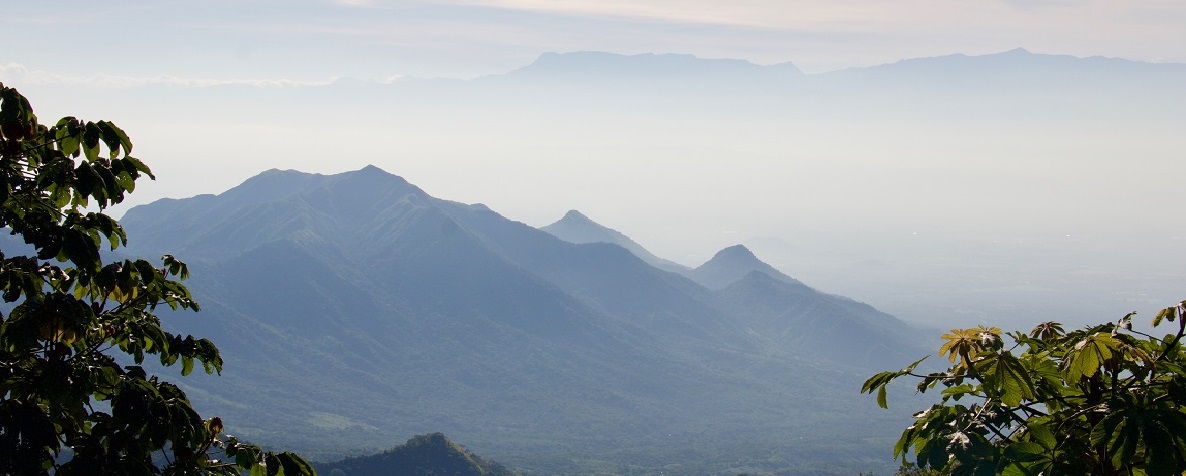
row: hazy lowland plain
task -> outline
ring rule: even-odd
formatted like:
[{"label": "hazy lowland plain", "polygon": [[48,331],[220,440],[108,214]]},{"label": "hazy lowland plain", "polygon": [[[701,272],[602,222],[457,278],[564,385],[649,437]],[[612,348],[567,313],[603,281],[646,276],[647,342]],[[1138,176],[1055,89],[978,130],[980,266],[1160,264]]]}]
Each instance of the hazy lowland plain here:
[{"label": "hazy lowland plain", "polygon": [[[1186,65],[1033,54],[1016,50],[985,56],[952,55],[807,76],[790,64],[768,66],[679,55],[547,54],[519,70],[467,80],[403,79],[388,84],[344,79],[322,85],[142,86],[41,99],[35,87],[23,92],[48,108],[114,119],[131,133],[145,159],[174,142],[193,145],[169,154],[190,164],[187,179],[133,197],[178,196],[126,211],[130,254],[173,253],[190,262],[203,315],[176,320],[181,328],[214,339],[229,362],[222,377],[181,380],[204,414],[222,414],[244,436],[323,458],[380,450],[415,435],[440,431],[485,457],[536,473],[825,474],[889,471],[891,443],[923,400],[900,396],[884,411],[856,390],[873,371],[899,367],[934,349],[938,329],[985,324],[1022,329],[1052,319],[1072,327],[1157,309],[1186,297],[1186,221],[1181,220]],[[218,195],[208,186],[229,175],[248,180]]]}]

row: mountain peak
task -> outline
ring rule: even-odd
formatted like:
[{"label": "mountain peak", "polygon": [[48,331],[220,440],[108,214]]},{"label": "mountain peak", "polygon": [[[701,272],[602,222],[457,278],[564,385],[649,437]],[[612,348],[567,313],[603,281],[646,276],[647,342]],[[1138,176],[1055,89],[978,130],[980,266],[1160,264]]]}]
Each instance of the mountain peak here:
[{"label": "mountain peak", "polygon": [[615,244],[624,248],[648,264],[667,271],[682,273],[688,271],[687,267],[658,257],[653,254],[621,232],[598,224],[577,210],[573,209],[568,211],[561,219],[554,223],[540,228],[542,230],[564,241],[577,244],[595,243],[599,242]]},{"label": "mountain peak", "polygon": [[335,463],[318,464],[316,468],[320,473],[345,472],[349,471],[355,474],[446,474],[462,476],[510,475],[515,474],[498,463],[482,459],[440,433],[426,435],[419,435],[409,440],[404,444],[375,455],[349,458]]},{"label": "mountain peak", "polygon": [[723,249],[716,253],[712,259],[713,260],[721,259],[734,261],[743,259],[746,260],[760,261],[745,245],[737,244]]},{"label": "mountain peak", "polygon": [[567,212],[561,219],[561,221],[578,222],[587,222],[591,221],[587,216],[577,210],[573,209]]},{"label": "mountain peak", "polygon": [[762,261],[745,246],[739,244],[722,249],[718,252],[708,261],[688,274],[690,278],[703,286],[713,289],[722,289],[754,272],[763,273],[774,279],[793,284],[803,284],[798,281],[784,274],[768,264]]},{"label": "mountain peak", "polygon": [[338,180],[350,183],[348,186],[367,186],[384,187],[393,185],[399,187],[410,187],[418,191],[420,190],[401,177],[386,171],[374,165],[367,165],[358,170],[337,174]]},{"label": "mountain peak", "polygon": [[376,166],[372,164],[369,164],[357,171],[360,173],[373,174],[380,174],[391,175],[391,174]]},{"label": "mountain peak", "polygon": [[377,180],[392,179],[396,179],[400,182],[407,182],[403,178],[387,171],[372,164],[368,164],[362,168],[355,171],[346,172],[341,175],[348,176],[363,177]]}]

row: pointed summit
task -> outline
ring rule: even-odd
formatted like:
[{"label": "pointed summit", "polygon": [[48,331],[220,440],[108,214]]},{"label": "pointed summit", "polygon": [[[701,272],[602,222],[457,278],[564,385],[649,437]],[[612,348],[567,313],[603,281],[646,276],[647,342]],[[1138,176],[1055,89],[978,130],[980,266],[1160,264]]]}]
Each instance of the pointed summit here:
[{"label": "pointed summit", "polygon": [[574,209],[570,210],[562,217],[561,222],[586,222],[593,223],[588,217],[577,210]]},{"label": "pointed summit", "polygon": [[754,272],[762,273],[774,279],[789,283],[802,285],[802,283],[784,274],[756,257],[748,248],[740,244],[725,248],[716,253],[709,261],[688,273],[688,277],[700,284],[711,289],[723,289]]},{"label": "pointed summit", "polygon": [[359,187],[395,187],[403,189],[413,189],[421,194],[423,191],[412,185],[400,176],[393,174],[374,165],[369,164],[358,170],[345,172],[329,176],[330,180],[325,183],[330,184],[342,184],[344,188]]},{"label": "pointed summit", "polygon": [[712,261],[721,260],[728,260],[731,262],[736,262],[742,260],[752,261],[763,264],[748,248],[743,245],[739,244],[725,248],[716,253],[712,259]]},{"label": "pointed summit", "polygon": [[575,244],[596,243],[600,242],[614,244],[626,249],[640,259],[652,266],[671,272],[684,273],[688,271],[687,267],[658,257],[653,254],[627,236],[616,230],[598,224],[576,209],[568,211],[560,220],[550,225],[545,226],[540,229],[562,240]]},{"label": "pointed summit", "polygon": [[460,476],[507,476],[515,474],[498,463],[482,459],[440,433],[420,435],[409,440],[404,444],[375,455],[347,458],[338,462],[318,464],[315,468],[322,474],[342,473],[348,471],[358,474],[384,474],[403,475],[446,474]]},{"label": "pointed summit", "polygon": [[392,175],[384,170],[372,164],[369,164],[356,172],[363,174],[375,174]]}]

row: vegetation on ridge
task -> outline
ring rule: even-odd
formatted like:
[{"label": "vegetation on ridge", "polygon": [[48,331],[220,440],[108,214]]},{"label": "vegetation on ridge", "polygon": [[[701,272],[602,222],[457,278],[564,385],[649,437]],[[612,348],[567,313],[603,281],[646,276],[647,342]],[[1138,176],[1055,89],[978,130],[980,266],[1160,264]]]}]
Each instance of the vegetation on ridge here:
[{"label": "vegetation on ridge", "polygon": [[440,433],[420,435],[410,439],[404,444],[375,455],[354,457],[331,463],[317,464],[317,468],[320,473],[331,476],[420,476],[439,475],[462,476],[512,476],[516,474],[496,462],[485,460],[450,440]]}]

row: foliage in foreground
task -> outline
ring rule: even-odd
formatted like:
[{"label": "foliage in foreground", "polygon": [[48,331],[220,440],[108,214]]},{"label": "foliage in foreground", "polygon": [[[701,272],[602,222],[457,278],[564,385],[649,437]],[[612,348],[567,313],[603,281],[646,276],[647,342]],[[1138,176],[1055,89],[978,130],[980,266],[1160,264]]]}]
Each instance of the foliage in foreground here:
[{"label": "foliage in foreground", "polygon": [[[101,210],[124,199],[142,176],[153,177],[147,165],[128,154],[133,146],[125,133],[109,121],[86,122],[67,116],[52,126],[39,124],[27,99],[14,89],[0,86],[0,227],[22,238],[31,250],[31,256],[0,254],[0,289],[8,314],[0,313],[0,474],[146,474],[297,475],[315,474],[307,462],[294,454],[267,452],[223,433],[220,418],[201,419],[179,387],[148,374],[141,366],[147,354],[156,356],[165,367],[180,363],[182,376],[190,373],[198,362],[208,374],[221,371],[222,359],[211,341],[164,332],[155,311],[162,304],[174,310],[199,310],[182,280],[188,276],[185,264],[166,254],[160,267],[142,259],[104,262],[99,249],[105,242],[112,251],[125,244],[126,236],[119,224]],[[121,366],[112,353],[125,353],[135,365]]]},{"label": "foliage in foreground", "polygon": [[1186,301],[1160,311],[1153,320],[1154,329],[1165,322],[1178,322],[1177,332],[1159,337],[1131,329],[1132,312],[1118,321],[1064,333],[1060,324],[1046,321],[1027,333],[1007,333],[1008,345],[997,328],[961,329],[945,334],[940,353],[953,364],[948,370],[924,375],[913,373],[921,360],[901,370],[878,373],[866,381],[861,392],[876,393],[879,406],[886,407],[886,385],[903,375],[918,378],[918,392],[942,388],[942,401],[915,415],[916,422],[905,430],[894,448],[894,456],[904,460],[912,447],[919,466],[957,475],[1034,475],[1043,474],[1124,475],[1166,475],[1186,472],[1186,355],[1180,343],[1186,331]]}]

